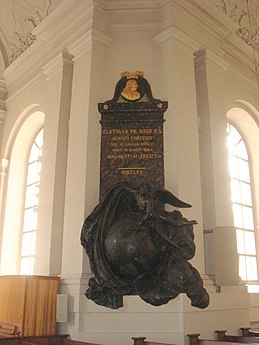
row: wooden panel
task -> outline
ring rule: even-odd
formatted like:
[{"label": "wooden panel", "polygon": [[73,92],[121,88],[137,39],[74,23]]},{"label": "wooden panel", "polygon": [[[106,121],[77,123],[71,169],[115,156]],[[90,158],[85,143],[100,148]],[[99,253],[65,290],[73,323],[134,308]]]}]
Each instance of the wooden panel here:
[{"label": "wooden panel", "polygon": [[[41,345],[63,345],[63,342],[66,338],[67,340],[68,335],[64,335],[46,336],[30,336],[21,338],[22,340],[27,342],[36,344]],[[10,345],[12,345],[11,343]],[[1,345],[1,342],[0,344]]]},{"label": "wooden panel", "polygon": [[57,331],[56,316],[56,298],[59,287],[59,277],[31,276],[2,276],[0,279],[0,324],[4,322],[5,323],[16,325],[19,332],[24,336],[33,336],[56,335]]},{"label": "wooden panel", "polygon": [[17,325],[18,331],[22,331],[22,326],[24,307],[25,289],[26,281],[25,277],[9,276],[2,276],[0,279],[0,322],[2,322]]},{"label": "wooden panel", "polygon": [[0,338],[0,345],[21,345],[21,341],[20,338]]},{"label": "wooden panel", "polygon": [[81,341],[77,341],[70,339],[64,339],[62,345],[98,345],[100,344],[85,342]]},{"label": "wooden panel", "polygon": [[56,335],[56,297],[58,292],[59,286],[59,278],[41,277],[28,277],[26,287],[25,310],[24,314],[23,335],[29,336],[30,335],[38,336],[43,335]]},{"label": "wooden panel", "polygon": [[[40,336],[36,337],[32,336],[25,337],[7,338],[1,338],[0,336],[0,345],[51,345],[63,345],[63,341],[69,336],[67,335],[58,335],[54,336]],[[87,344],[89,343],[84,343]]]}]

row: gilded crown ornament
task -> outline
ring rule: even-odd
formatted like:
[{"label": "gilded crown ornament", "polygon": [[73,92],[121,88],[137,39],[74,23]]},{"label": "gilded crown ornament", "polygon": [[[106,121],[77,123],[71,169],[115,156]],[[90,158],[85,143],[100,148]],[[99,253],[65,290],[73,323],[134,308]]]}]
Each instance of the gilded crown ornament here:
[{"label": "gilded crown ornament", "polygon": [[142,71],[131,72],[125,71],[126,72],[122,72],[121,75],[122,78],[125,77],[128,79],[133,79],[131,78],[137,79],[138,77],[142,77],[144,76],[144,72]]}]

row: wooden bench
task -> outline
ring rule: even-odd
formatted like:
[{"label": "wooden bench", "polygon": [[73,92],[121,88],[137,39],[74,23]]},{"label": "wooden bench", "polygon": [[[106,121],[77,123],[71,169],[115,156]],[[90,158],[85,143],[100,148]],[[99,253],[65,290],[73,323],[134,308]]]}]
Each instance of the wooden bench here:
[{"label": "wooden bench", "polygon": [[63,345],[100,345],[95,343],[90,342],[86,342],[80,341],[69,339],[63,339],[62,344]]},{"label": "wooden bench", "polygon": [[133,345],[176,345],[174,344],[169,344],[156,342],[146,341],[146,337],[134,337],[132,338],[133,340]]},{"label": "wooden bench", "polygon": [[248,336],[226,335],[227,330],[218,330],[214,332],[218,333],[217,334],[217,339],[220,341],[228,342],[243,343],[259,343],[259,337]]},{"label": "wooden bench", "polygon": [[50,335],[52,336],[35,336],[13,337],[7,337],[1,338],[0,336],[0,345],[101,345],[95,343],[89,342],[85,342],[69,339],[68,340],[69,335],[54,335],[56,336]]},{"label": "wooden bench", "polygon": [[40,336],[27,336],[21,337],[22,342],[27,342],[39,345],[63,345],[63,342],[66,341],[69,336],[68,334],[63,334],[65,335],[58,335]]},{"label": "wooden bench", "polygon": [[6,323],[2,323],[4,322],[0,323],[0,338],[3,337],[8,337],[17,336],[19,335],[18,330],[18,329],[17,325]]},{"label": "wooden bench", "polygon": [[1,334],[0,336],[0,345],[63,345],[63,341],[67,339],[70,335],[65,335],[45,336],[24,336],[26,337],[20,336],[7,336],[1,337]]},{"label": "wooden bench", "polygon": [[251,328],[249,327],[242,327],[244,328],[240,328],[242,336],[251,337],[259,337],[259,332],[255,332],[251,331]]},{"label": "wooden bench", "polygon": [[[192,345],[236,345],[237,341],[231,341],[217,340],[199,339],[200,334],[196,333],[197,334],[190,334],[186,335],[189,337],[189,344]],[[247,343],[251,344],[255,344],[258,345],[258,342],[257,344],[252,341]]]}]

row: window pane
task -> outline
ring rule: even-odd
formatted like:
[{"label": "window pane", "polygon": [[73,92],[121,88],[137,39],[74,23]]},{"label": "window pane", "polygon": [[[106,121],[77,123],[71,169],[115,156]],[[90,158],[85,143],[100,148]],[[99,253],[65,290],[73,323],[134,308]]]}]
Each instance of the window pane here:
[{"label": "window pane", "polygon": [[250,182],[250,178],[248,162],[241,159],[238,160],[239,166],[239,170],[240,180],[247,182]]},{"label": "window pane", "polygon": [[31,232],[28,232],[23,234],[22,239],[22,247],[21,256],[30,256],[35,254],[35,245],[36,235],[35,231]]},{"label": "window pane", "polygon": [[228,150],[229,154],[236,156],[236,147],[231,140],[230,136],[229,138],[228,136],[227,147],[228,145]]},{"label": "window pane", "polygon": [[251,255],[256,255],[255,240],[254,232],[252,231],[244,231],[245,243],[245,253]]},{"label": "window pane", "polygon": [[32,257],[28,257],[30,258],[21,258],[20,267],[20,274],[23,275],[32,275],[33,273],[34,258]]},{"label": "window pane", "polygon": [[25,207],[28,208],[32,207],[36,205],[38,205],[38,198],[39,188],[38,184],[33,184],[35,185],[28,186],[26,189],[26,194]]},{"label": "window pane", "polygon": [[23,229],[21,250],[20,269],[20,274],[32,274],[33,272],[35,249],[36,238],[37,220],[37,209],[39,194],[40,173],[41,169],[41,159],[43,143],[43,128],[38,134],[35,139],[30,151],[27,175],[27,183],[25,195],[25,205],[24,216]]},{"label": "window pane", "polygon": [[233,156],[229,156],[229,162],[230,176],[234,178],[239,179],[239,171],[238,160],[237,158]]},{"label": "window pane", "polygon": [[38,134],[36,138],[35,137],[35,142],[37,146],[41,149],[43,145],[43,140],[44,130],[42,129]]},{"label": "window pane", "polygon": [[246,257],[242,255],[240,255],[239,258],[239,276],[240,276],[242,280],[247,280],[246,275]]},{"label": "window pane", "polygon": [[257,270],[257,266],[256,259],[255,257],[251,257],[247,256],[246,259],[246,264],[247,276],[247,280],[256,280],[258,279]]},{"label": "window pane", "polygon": [[33,230],[36,230],[37,224],[37,210],[36,212],[35,208],[25,209],[24,219],[24,223],[23,230],[25,232]]},{"label": "window pane", "polygon": [[236,154],[237,156],[246,160],[248,160],[248,157],[246,148],[244,142],[242,141],[244,140],[240,141],[236,148]]},{"label": "window pane", "polygon": [[239,229],[236,230],[237,244],[237,250],[238,254],[245,254],[244,237],[244,231]]},{"label": "window pane", "polygon": [[252,208],[250,207],[242,206],[243,222],[243,227],[246,229],[254,230],[253,213]]},{"label": "window pane", "polygon": [[250,206],[252,206],[251,191],[250,185],[246,183],[242,182],[240,182],[241,198],[242,205],[243,204]]},{"label": "window pane", "polygon": [[34,143],[33,143],[29,158],[29,163],[33,162],[34,161],[38,160],[39,154],[39,147]]},{"label": "window pane", "polygon": [[40,180],[40,170],[41,166],[40,162],[36,161],[33,161],[35,162],[29,164],[28,169],[27,181],[27,185],[37,182]]},{"label": "window pane", "polygon": [[235,179],[231,179],[231,194],[232,202],[233,202],[241,203],[241,196],[240,189],[240,185],[239,181]]},{"label": "window pane", "polygon": [[241,138],[240,134],[239,133],[236,129],[236,128],[230,125],[229,127],[230,129],[230,134],[231,142],[236,146],[239,142]]},{"label": "window pane", "polygon": [[239,228],[243,228],[242,211],[242,207],[241,205],[233,204],[232,208],[233,210],[234,219],[234,223],[235,227]]}]

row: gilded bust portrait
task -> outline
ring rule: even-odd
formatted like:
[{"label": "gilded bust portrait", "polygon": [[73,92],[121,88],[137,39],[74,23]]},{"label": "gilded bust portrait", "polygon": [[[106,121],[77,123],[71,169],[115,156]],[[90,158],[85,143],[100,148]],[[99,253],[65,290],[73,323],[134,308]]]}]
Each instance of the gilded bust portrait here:
[{"label": "gilded bust portrait", "polygon": [[121,96],[127,100],[128,100],[132,101],[137,100],[140,98],[140,94],[137,90],[138,86],[137,82],[135,79],[131,79],[129,80],[128,80],[122,92],[121,91]]}]

